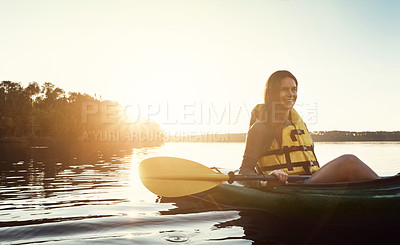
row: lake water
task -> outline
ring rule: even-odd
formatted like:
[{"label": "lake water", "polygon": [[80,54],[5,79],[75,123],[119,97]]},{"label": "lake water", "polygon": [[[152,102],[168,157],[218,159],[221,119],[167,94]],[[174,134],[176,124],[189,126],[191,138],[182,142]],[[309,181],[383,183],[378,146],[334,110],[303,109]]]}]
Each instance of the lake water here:
[{"label": "lake water", "polygon": [[[88,159],[80,156],[71,159],[58,156],[60,152],[50,152],[51,148],[31,148],[27,151],[21,151],[8,147],[1,150],[0,209],[0,244],[172,244],[176,243],[187,244],[265,244],[308,243],[336,243],[365,241],[365,236],[351,237],[352,230],[330,232],[317,229],[309,235],[297,239],[292,231],[286,229],[286,234],[279,233],[266,221],[274,222],[272,217],[260,212],[237,210],[180,211],[174,203],[161,203],[159,198],[143,187],[138,176],[137,166],[143,159],[154,156],[173,156],[193,160],[210,167],[215,166],[230,169],[237,169],[240,165],[244,149],[244,143],[168,143],[161,147],[145,148],[114,152],[96,151]],[[400,142],[386,142],[384,143],[316,143],[316,153],[321,164],[347,152],[354,154],[367,163],[382,177],[400,173]],[[379,235],[372,238],[379,242]],[[392,242],[399,244],[399,239]]]}]

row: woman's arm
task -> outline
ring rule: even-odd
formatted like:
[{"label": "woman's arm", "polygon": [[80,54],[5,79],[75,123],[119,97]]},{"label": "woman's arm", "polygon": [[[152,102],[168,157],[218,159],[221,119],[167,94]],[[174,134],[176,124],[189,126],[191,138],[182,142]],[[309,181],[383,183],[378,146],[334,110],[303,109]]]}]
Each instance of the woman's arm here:
[{"label": "woman's arm", "polygon": [[[240,169],[238,174],[247,175],[257,175],[256,168],[258,159],[260,159],[263,155],[268,137],[272,137],[266,132],[264,123],[256,122],[250,129],[247,136],[246,141],[246,146],[245,151]],[[276,170],[270,173],[270,174],[277,177],[278,182],[283,183],[287,183],[288,175],[280,170]],[[263,187],[267,186],[267,181],[244,181],[243,184],[250,187],[257,188]]]},{"label": "woman's arm", "polygon": [[[266,134],[264,124],[257,122],[249,129],[246,140],[246,145],[244,154],[241,166],[238,174],[247,175],[257,175],[256,171],[256,167],[258,159],[262,156],[264,148]],[[260,188],[260,181],[247,181],[242,183],[250,187],[256,188]]]}]

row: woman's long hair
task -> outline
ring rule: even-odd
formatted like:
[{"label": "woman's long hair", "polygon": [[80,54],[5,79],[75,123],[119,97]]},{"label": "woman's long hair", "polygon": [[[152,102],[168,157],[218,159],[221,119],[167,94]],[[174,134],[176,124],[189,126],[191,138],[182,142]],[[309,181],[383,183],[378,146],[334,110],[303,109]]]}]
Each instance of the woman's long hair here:
[{"label": "woman's long hair", "polygon": [[297,87],[298,83],[297,80],[293,74],[288,71],[284,70],[280,70],[273,73],[268,79],[265,86],[264,95],[264,101],[265,105],[261,113],[261,119],[265,124],[267,128],[267,132],[271,135],[266,141],[266,149],[268,149],[272,143],[274,137],[281,146],[282,143],[282,131],[285,126],[285,122],[281,120],[277,120],[279,111],[280,91],[281,83],[282,79],[287,77],[292,78],[295,82]]}]

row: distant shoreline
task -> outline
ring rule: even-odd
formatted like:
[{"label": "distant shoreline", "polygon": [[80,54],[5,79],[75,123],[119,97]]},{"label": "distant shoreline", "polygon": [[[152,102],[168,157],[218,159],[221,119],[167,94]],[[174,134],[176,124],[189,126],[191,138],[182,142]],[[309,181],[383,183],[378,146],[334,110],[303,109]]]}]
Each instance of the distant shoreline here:
[{"label": "distant shoreline", "polygon": [[[153,142],[151,139],[146,141],[138,140],[130,142],[125,142],[119,141],[115,142],[106,140],[101,142],[86,142],[77,140],[69,143],[99,144],[103,143],[104,144],[110,143],[111,144],[119,144],[127,146],[129,145],[135,147],[155,146],[159,146],[167,142],[245,142],[247,133],[233,133],[229,134],[213,134],[191,135],[164,135],[161,139],[157,138],[157,142]],[[363,132],[345,131],[316,131],[311,133],[314,142],[395,142],[400,141],[400,131],[367,131]],[[45,145],[60,142],[60,141],[50,137],[37,138],[33,140],[25,137],[0,137],[0,143],[19,143],[37,145]]]},{"label": "distant shoreline", "polygon": [[[400,131],[366,131],[362,132],[346,131],[317,131],[315,132],[310,132],[314,142],[379,142],[400,141]],[[231,134],[214,134],[192,135],[183,135],[181,136],[167,135],[164,142],[245,142],[247,133],[233,133]]]}]

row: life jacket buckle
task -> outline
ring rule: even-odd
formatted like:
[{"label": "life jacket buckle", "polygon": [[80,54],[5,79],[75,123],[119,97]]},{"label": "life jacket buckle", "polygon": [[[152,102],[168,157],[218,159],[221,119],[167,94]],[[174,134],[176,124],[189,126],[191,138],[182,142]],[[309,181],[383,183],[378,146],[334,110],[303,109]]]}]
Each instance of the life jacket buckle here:
[{"label": "life jacket buckle", "polygon": [[298,129],[294,129],[290,132],[290,136],[292,140],[293,141],[297,141],[296,137],[294,136],[296,135],[300,135],[305,133],[304,130]]}]

